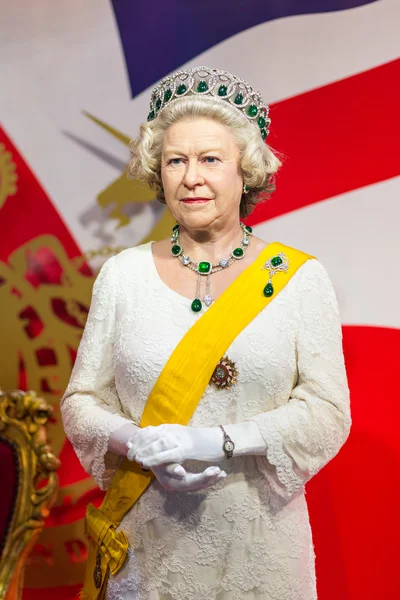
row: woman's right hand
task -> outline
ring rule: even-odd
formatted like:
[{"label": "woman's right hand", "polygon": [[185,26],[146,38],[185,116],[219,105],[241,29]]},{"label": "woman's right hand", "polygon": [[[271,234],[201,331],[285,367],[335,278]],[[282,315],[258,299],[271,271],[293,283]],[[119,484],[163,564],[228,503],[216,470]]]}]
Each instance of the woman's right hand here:
[{"label": "woman's right hand", "polygon": [[222,480],[226,477],[226,472],[221,470],[218,466],[210,466],[200,473],[191,473],[186,471],[182,465],[174,463],[152,468],[153,473],[162,486],[168,491],[187,492],[199,491],[210,487]]},{"label": "woman's right hand", "polygon": [[[202,490],[212,486],[226,477],[226,472],[215,466],[207,467],[202,473],[193,473],[187,472],[181,464],[175,463],[170,463],[151,468],[159,483],[166,489],[170,491],[189,492]],[[126,457],[137,432],[141,430],[135,423],[128,423],[115,431],[109,436],[108,449],[113,452]]]}]

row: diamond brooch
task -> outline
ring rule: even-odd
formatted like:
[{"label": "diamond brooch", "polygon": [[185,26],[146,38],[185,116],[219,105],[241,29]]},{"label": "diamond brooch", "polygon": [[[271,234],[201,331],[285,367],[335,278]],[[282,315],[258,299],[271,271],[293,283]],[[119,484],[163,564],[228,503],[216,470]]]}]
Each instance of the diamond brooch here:
[{"label": "diamond brooch", "polygon": [[272,282],[272,278],[276,273],[281,272],[287,272],[289,268],[289,261],[284,253],[279,253],[266,261],[262,268],[269,271],[269,279],[266,285],[263,290],[264,297],[270,298],[274,293],[274,288]]}]

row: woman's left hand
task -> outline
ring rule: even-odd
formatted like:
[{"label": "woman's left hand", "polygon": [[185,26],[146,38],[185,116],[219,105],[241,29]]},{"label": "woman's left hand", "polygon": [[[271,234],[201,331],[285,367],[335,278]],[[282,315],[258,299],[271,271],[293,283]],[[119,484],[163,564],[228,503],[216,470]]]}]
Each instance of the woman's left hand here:
[{"label": "woman's left hand", "polygon": [[185,460],[192,459],[207,462],[217,462],[223,460],[225,456],[223,449],[223,434],[219,427],[204,428],[185,426],[177,424],[164,424],[157,426],[149,426],[139,430],[127,444],[128,448],[127,459],[137,461],[145,468],[150,468],[169,463],[177,463],[182,464]]}]

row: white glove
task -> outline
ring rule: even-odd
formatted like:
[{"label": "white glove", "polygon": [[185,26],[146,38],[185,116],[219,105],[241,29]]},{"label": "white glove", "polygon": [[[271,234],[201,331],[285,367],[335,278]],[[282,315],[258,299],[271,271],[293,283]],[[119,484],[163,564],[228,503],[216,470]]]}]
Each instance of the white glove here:
[{"label": "white glove", "polygon": [[223,435],[221,429],[217,427],[205,428],[198,428],[174,424],[163,424],[155,427],[151,426],[140,429],[127,444],[129,449],[127,456],[129,460],[135,460],[148,469],[169,463],[177,463],[181,464],[185,461],[190,459],[201,460],[207,462],[217,462],[223,460],[225,456],[223,449]]},{"label": "white glove", "polygon": [[[201,473],[193,473],[187,472],[182,465],[172,463],[152,469],[157,479],[164,488],[170,491],[188,492],[197,491],[207,488],[222,480],[226,477],[226,472],[217,467],[208,467]],[[108,445],[108,450],[122,456],[127,456],[129,448],[133,440],[139,431],[143,431],[138,426],[132,423],[129,423],[116,430],[110,435]]]},{"label": "white glove", "polygon": [[[152,464],[147,465],[146,461],[141,458],[149,458],[157,451],[182,448],[182,460],[169,460],[167,455],[160,464],[175,463],[181,463],[189,458],[197,458],[197,456],[204,456],[203,460],[207,462],[213,462],[224,458],[222,447],[223,436],[221,430],[217,428],[195,428],[174,424],[166,424],[154,427],[150,426],[141,428],[133,423],[127,423],[109,435],[108,450],[126,457],[130,460],[134,460],[146,468],[151,468]],[[135,456],[139,451],[140,457]],[[209,450],[214,446],[213,451]]]},{"label": "white glove", "polygon": [[128,452],[127,442],[132,439],[141,428],[133,423],[128,423],[120,427],[116,430],[110,434],[108,442],[108,450],[116,454],[126,457]]},{"label": "white glove", "polygon": [[[223,449],[223,434],[220,427],[201,428],[173,424],[163,424],[155,427],[151,426],[140,429],[127,444],[129,448],[127,456],[129,460],[136,460],[145,468],[151,468],[170,463],[177,463],[181,464],[186,460],[191,459],[208,462],[219,462],[225,458],[225,453]],[[238,456],[246,454],[259,455],[266,455],[266,444],[260,433],[258,426],[254,421],[224,426],[235,445],[233,455]]]},{"label": "white glove", "polygon": [[207,467],[202,473],[188,473],[182,465],[172,464],[153,468],[152,470],[155,476],[162,486],[168,491],[189,492],[199,491],[207,488],[224,479],[227,475],[225,471],[221,471],[219,467],[215,466]]}]

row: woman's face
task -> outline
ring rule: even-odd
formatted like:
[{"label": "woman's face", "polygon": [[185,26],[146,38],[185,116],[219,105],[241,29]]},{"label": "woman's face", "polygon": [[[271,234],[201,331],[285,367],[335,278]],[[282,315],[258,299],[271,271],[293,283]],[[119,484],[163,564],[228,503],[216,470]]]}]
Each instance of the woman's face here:
[{"label": "woman's face", "polygon": [[230,131],[218,122],[205,118],[188,118],[179,121],[168,128],[164,135],[161,165],[161,173],[166,203],[177,222],[190,229],[206,229],[212,224],[220,229],[234,225],[239,220],[239,211],[243,185],[243,179],[239,164],[240,158],[239,149]]}]

